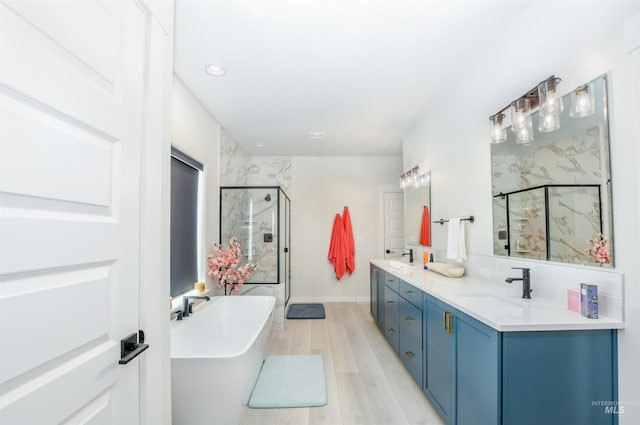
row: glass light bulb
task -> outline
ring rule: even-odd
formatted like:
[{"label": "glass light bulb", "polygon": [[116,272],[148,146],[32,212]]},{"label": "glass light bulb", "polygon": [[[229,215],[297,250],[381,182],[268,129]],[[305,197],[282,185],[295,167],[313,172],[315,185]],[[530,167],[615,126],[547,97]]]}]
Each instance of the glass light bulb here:
[{"label": "glass light bulb", "polygon": [[595,104],[592,85],[590,83],[580,87],[571,93],[571,102],[570,117],[585,117],[594,113],[595,109]]},{"label": "glass light bulb", "polygon": [[560,128],[560,111],[550,112],[541,108],[539,115],[539,125],[538,130],[541,132],[549,132],[557,130]]},{"label": "glass light bulb", "polygon": [[521,128],[517,130],[516,135],[516,143],[518,144],[525,145],[529,145],[533,140],[533,132],[531,126],[527,126]]},{"label": "glass light bulb", "polygon": [[490,142],[494,144],[502,143],[506,141],[507,137],[505,128],[502,123],[505,116],[506,115],[501,113],[490,117],[492,124]]},{"label": "glass light bulb", "polygon": [[530,100],[525,97],[518,99],[512,103],[512,127],[513,131],[517,134],[519,130],[523,128],[527,128],[531,126],[531,118],[530,114],[531,108]]}]

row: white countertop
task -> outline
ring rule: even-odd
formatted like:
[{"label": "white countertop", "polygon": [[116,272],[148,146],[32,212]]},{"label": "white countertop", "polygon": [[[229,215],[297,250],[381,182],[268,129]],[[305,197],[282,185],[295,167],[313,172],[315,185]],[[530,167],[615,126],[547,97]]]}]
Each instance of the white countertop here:
[{"label": "white countertop", "polygon": [[[562,304],[535,297],[535,291],[532,295],[532,299],[523,299],[515,295],[505,284],[505,288],[482,279],[464,276],[460,278],[449,278],[431,271],[391,268],[389,260],[371,260],[371,263],[432,296],[446,303],[472,317],[501,332],[528,331],[624,329],[624,322],[601,316],[597,319],[588,319],[575,312],[568,310],[566,302]],[[521,287],[521,282],[512,283]],[[531,285],[535,289],[535,281]]]}]

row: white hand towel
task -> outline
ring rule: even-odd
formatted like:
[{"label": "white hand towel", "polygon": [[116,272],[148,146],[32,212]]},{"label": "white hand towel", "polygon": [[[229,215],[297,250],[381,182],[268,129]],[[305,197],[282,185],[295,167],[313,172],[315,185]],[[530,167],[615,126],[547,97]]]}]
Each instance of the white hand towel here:
[{"label": "white hand towel", "polygon": [[448,226],[448,234],[447,257],[449,259],[455,260],[459,262],[467,259],[465,241],[465,231],[463,221],[459,218],[450,218]]}]

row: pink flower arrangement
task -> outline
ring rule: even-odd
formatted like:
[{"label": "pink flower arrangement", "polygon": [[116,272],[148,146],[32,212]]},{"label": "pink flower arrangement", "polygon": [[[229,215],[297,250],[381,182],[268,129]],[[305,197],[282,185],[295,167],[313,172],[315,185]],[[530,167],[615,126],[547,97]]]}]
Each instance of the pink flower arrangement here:
[{"label": "pink flower arrangement", "polygon": [[593,239],[588,239],[587,242],[590,246],[585,252],[588,257],[601,266],[605,264],[610,264],[611,260],[609,248],[607,241],[601,233],[598,233],[597,237]]},{"label": "pink flower arrangement", "polygon": [[240,244],[234,236],[230,241],[229,246],[225,250],[219,243],[214,243],[216,255],[210,254],[208,257],[208,276],[214,277],[218,279],[220,285],[231,285],[231,293],[236,293],[241,285],[259,268],[259,264],[250,263],[238,268],[241,260],[241,253]]}]

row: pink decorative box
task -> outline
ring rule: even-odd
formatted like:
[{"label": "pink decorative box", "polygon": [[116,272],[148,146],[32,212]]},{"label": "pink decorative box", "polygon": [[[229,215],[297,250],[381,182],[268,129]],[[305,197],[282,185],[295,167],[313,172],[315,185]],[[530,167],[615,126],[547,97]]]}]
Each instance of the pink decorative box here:
[{"label": "pink decorative box", "polygon": [[570,289],[567,291],[568,301],[568,309],[577,313],[580,313],[580,293],[578,289]]}]

